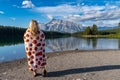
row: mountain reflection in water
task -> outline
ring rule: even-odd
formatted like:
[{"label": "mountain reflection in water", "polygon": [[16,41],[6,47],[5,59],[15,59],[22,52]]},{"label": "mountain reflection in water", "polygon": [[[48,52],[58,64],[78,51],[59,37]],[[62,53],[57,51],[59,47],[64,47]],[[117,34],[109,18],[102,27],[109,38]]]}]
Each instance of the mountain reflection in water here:
[{"label": "mountain reflection in water", "polygon": [[[51,39],[47,39],[46,42],[46,51],[47,53],[50,52],[62,51],[71,50],[77,50],[75,49],[84,50],[93,50],[108,49],[120,49],[120,39],[116,39],[100,38],[81,38],[71,37],[67,37],[65,38],[61,38]],[[15,37],[17,38],[12,37],[10,38],[0,38],[0,62],[13,60],[15,59],[19,59],[25,57],[26,57],[25,49],[24,46],[23,39],[19,38]]]},{"label": "mountain reflection in water", "polygon": [[46,40],[47,45],[45,46],[48,48],[52,50],[53,51],[58,51],[73,50],[77,50],[75,49],[84,50],[89,50],[104,49],[120,49],[120,40],[118,39],[113,39],[99,38],[81,38],[71,37],[67,37],[69,38],[64,38],[54,39]]}]

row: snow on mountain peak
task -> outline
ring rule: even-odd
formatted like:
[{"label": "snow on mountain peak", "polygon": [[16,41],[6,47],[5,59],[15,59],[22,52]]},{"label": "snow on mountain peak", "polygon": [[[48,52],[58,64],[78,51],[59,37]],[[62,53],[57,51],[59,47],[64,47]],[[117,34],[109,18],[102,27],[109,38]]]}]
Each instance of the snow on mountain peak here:
[{"label": "snow on mountain peak", "polygon": [[40,25],[40,29],[48,31],[52,31],[65,32],[71,33],[81,31],[82,29],[82,25],[68,21],[64,21],[59,19],[52,19],[49,23],[43,24],[38,24]]}]

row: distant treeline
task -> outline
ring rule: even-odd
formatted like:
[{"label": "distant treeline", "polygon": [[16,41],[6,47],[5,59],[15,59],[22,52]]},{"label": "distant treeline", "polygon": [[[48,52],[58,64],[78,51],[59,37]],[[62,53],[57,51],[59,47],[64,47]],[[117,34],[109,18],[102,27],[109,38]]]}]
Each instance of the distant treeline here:
[{"label": "distant treeline", "polygon": [[94,25],[90,27],[91,26],[86,27],[86,29],[84,31],[73,33],[72,36],[79,37],[84,37],[84,35],[89,36],[99,35],[103,36],[107,35],[116,34],[120,33],[120,27],[116,29],[102,30],[98,30],[98,28],[96,24],[92,24]]},{"label": "distant treeline", "polygon": [[[18,36],[23,36],[26,30],[26,28],[22,28],[9,26],[0,26],[0,36],[15,36],[13,37]],[[56,38],[69,36],[71,35],[68,33],[63,33],[52,31],[42,31],[44,32],[47,39],[50,38]]]},{"label": "distant treeline", "polygon": [[98,35],[99,33],[97,27],[97,25],[93,24],[93,26],[91,28],[90,26],[86,27],[86,29],[84,31],[78,32],[72,34],[73,36],[77,36],[88,35]]},{"label": "distant treeline", "polygon": [[23,35],[26,30],[25,28],[13,27],[15,26],[11,27],[13,26],[0,26],[0,46],[9,45],[13,45],[21,43],[23,43]]},{"label": "distant treeline", "polygon": [[63,33],[52,31],[43,31],[46,37],[46,39],[50,39],[59,38],[68,37],[72,35],[69,33]]},{"label": "distant treeline", "polygon": [[23,36],[24,33],[26,29],[24,28],[15,27],[9,26],[0,26],[0,36]]},{"label": "distant treeline", "polygon": [[[14,44],[23,43],[23,36],[26,30],[26,28],[22,28],[16,27],[12,26],[14,27],[10,26],[0,26],[0,46],[9,45]],[[45,35],[46,39],[52,39],[56,38],[67,37],[71,35],[68,33],[62,33],[51,31],[43,31]]]}]

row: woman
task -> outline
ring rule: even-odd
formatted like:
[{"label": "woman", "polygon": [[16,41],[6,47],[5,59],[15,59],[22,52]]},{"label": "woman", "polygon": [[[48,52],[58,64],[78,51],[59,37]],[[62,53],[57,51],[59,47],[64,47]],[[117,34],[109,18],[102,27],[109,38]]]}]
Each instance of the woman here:
[{"label": "woman", "polygon": [[46,61],[45,46],[45,37],[43,32],[39,29],[37,21],[33,20],[31,20],[29,26],[24,35],[24,39],[25,47],[27,58],[29,70],[33,72],[34,76],[34,78],[37,74],[37,69],[40,68],[41,68],[42,75],[45,76],[46,76],[46,68],[45,70]]}]

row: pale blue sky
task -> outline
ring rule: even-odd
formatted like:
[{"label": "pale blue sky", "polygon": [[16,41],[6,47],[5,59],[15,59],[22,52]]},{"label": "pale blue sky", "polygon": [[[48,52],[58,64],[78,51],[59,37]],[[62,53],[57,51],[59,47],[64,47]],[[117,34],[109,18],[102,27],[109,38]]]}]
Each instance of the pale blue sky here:
[{"label": "pale blue sky", "polygon": [[52,18],[66,20],[72,21],[76,23],[81,24],[84,26],[91,26],[92,24],[96,24],[99,26],[106,26],[110,27],[113,26],[117,26],[118,22],[120,22],[120,0],[16,0],[0,0],[0,25],[4,25],[20,27],[27,27],[29,23],[30,20],[33,19],[37,20],[38,22],[45,23],[49,22]]}]

